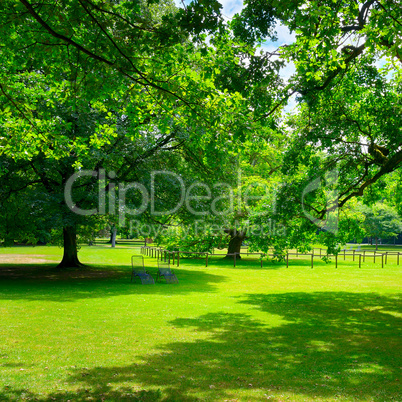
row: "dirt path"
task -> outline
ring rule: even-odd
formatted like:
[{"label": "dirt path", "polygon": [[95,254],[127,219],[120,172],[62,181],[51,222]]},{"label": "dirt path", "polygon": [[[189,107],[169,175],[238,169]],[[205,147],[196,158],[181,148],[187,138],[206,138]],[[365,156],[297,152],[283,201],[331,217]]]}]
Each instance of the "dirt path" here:
[{"label": "dirt path", "polygon": [[78,269],[73,269],[61,270],[57,269],[57,264],[59,263],[59,259],[55,257],[53,258],[45,255],[35,254],[23,255],[25,254],[0,254],[0,279],[22,279],[59,280],[90,279],[96,279],[115,278],[123,275],[127,275],[126,271],[115,269],[106,269],[91,267],[86,267]]},{"label": "dirt path", "polygon": [[45,263],[49,263],[58,262],[54,260],[45,255],[33,254],[26,255],[22,254],[0,254],[0,264],[32,264]]}]

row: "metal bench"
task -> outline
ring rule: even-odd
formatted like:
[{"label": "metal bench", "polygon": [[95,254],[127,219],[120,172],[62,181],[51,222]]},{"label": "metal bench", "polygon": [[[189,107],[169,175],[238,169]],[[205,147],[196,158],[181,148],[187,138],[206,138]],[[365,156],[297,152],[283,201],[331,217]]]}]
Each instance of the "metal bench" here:
[{"label": "metal bench", "polygon": [[144,257],[142,256],[134,255],[131,257],[132,271],[131,278],[131,282],[135,281],[136,278],[139,278],[142,284],[155,284],[155,281],[148,271],[145,270],[144,261]]},{"label": "metal bench", "polygon": [[179,283],[177,278],[174,272],[170,267],[170,262],[158,261],[158,271],[156,281],[163,277],[166,281],[168,283]]}]

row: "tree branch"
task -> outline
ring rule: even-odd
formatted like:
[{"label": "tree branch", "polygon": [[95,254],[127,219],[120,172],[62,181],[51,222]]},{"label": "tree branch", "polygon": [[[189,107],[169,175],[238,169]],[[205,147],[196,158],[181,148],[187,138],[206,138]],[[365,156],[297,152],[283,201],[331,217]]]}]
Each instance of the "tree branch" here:
[{"label": "tree branch", "polygon": [[[0,89],[1,91],[4,95],[13,105],[26,121],[28,121],[28,122],[34,131],[35,131],[46,141],[47,141],[46,137],[40,131],[36,129],[36,127],[32,121],[29,118],[18,106],[10,96],[6,93],[2,84],[0,82]],[[51,144],[48,148],[53,149],[52,145]]]},{"label": "tree branch", "polygon": [[[190,103],[181,96],[161,86],[156,84],[145,77],[146,76],[134,66],[135,72],[137,74],[142,78],[140,79],[134,77],[122,68],[115,64],[116,63],[94,53],[70,38],[57,32],[44,21],[27,0],[19,0],[26,7],[29,12],[42,27],[51,35],[66,42],[97,61],[104,63],[115,68],[119,72],[131,80],[146,88],[149,87],[156,89],[168,94],[181,101],[195,113],[198,115],[200,114],[192,107]],[[145,81],[144,83],[141,79]]]},{"label": "tree branch", "polygon": [[373,184],[384,175],[393,171],[400,167],[402,164],[402,151],[399,151],[389,159],[373,177],[367,180],[355,191],[350,194],[342,200],[339,204],[340,209],[348,200],[354,197],[358,196],[362,196],[365,189],[369,186]]}]

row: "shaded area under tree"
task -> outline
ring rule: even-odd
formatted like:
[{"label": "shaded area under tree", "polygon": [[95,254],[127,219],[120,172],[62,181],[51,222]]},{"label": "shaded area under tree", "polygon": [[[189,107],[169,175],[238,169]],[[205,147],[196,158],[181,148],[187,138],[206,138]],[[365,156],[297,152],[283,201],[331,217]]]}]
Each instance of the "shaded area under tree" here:
[{"label": "shaded area under tree", "polygon": [[[86,370],[85,377],[79,370],[69,378],[70,384],[81,384],[81,388],[74,399],[79,400],[90,397],[107,397],[117,396],[123,400],[128,398],[131,392],[132,400],[140,396],[125,388],[119,388],[120,383],[132,381],[143,388],[143,400],[174,400],[193,401],[200,400],[194,393],[202,394],[204,398],[225,399],[251,390],[248,400],[261,400],[260,395],[269,395],[275,400],[285,393],[291,392],[307,399],[322,398],[337,398],[345,400],[371,400],[376,401],[391,400],[399,394],[398,374],[401,362],[395,351],[400,349],[398,303],[396,298],[367,293],[325,292],[317,293],[253,294],[240,298],[239,302],[271,315],[276,326],[271,327],[247,314],[210,313],[196,318],[179,318],[172,321],[172,326],[208,333],[208,337],[194,342],[171,342],[161,346],[159,351],[141,357],[142,363],[119,367],[98,367]],[[35,396],[39,401],[72,397],[72,392],[60,392],[45,397]],[[161,388],[161,395],[155,392]]]}]

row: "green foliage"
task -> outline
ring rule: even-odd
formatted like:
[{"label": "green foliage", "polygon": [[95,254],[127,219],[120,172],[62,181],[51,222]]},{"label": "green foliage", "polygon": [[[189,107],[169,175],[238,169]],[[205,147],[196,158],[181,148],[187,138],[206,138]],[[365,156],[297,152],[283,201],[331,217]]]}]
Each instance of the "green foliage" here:
[{"label": "green foliage", "polygon": [[361,211],[365,218],[363,225],[367,237],[373,237],[377,240],[379,238],[388,238],[397,236],[398,234],[402,232],[402,220],[395,209],[383,203],[377,203],[371,207],[365,206],[361,206]]},{"label": "green foliage", "polygon": [[249,44],[253,44],[267,38],[274,40],[276,39],[274,30],[275,24],[275,19],[274,6],[265,1],[257,0],[249,0],[244,2],[245,7],[241,14],[236,14],[229,24],[236,38],[238,38],[242,41]]},{"label": "green foliage", "polygon": [[398,49],[402,31],[398,18],[400,11],[397,4],[391,0],[386,0],[380,3],[372,0],[351,2],[340,1],[335,4],[332,0],[320,1],[292,1],[282,2],[275,0],[265,2],[252,0],[245,3],[245,7],[239,15],[235,16],[235,30],[240,38],[256,41],[272,36],[274,25],[274,20],[279,21],[291,31],[296,33],[296,41],[288,46],[282,47],[282,54],[295,63],[298,72],[293,81],[296,90],[303,95],[311,91],[322,89],[330,85],[333,78],[347,71],[348,66],[368,54],[372,55],[387,56],[401,61],[401,54]]},{"label": "green foliage", "polygon": [[[298,113],[290,117],[287,123],[289,127],[289,144],[286,150],[282,167],[287,185],[282,187],[279,204],[278,219],[292,226],[289,222],[299,220],[298,241],[303,243],[304,239],[310,239],[307,232],[314,230],[314,226],[301,222],[307,218],[316,224],[316,228],[323,224],[328,225],[327,218],[340,209],[339,215],[330,218],[337,221],[336,237],[331,233],[321,233],[328,238],[324,243],[328,245],[330,250],[335,250],[338,243],[342,244],[351,239],[362,237],[358,229],[361,219],[357,216],[351,220],[356,224],[342,223],[343,217],[354,215],[353,208],[353,199],[364,195],[365,199],[375,201],[383,198],[386,194],[386,176],[394,171],[400,170],[402,162],[402,140],[400,124],[401,116],[400,101],[400,78],[398,72],[391,80],[384,71],[380,71],[374,67],[373,60],[365,58],[359,61],[339,78],[334,78],[330,90],[311,92],[304,97]],[[291,244],[297,247],[297,241]]]},{"label": "green foliage", "polygon": [[[223,22],[220,3],[215,0],[195,1],[178,10],[171,1],[138,1],[62,0],[55,3],[5,0],[0,7],[0,34],[3,39],[0,56],[0,175],[8,185],[0,195],[0,202],[8,209],[1,213],[5,220],[19,212],[21,219],[31,220],[20,237],[37,238],[43,212],[27,215],[33,197],[41,193],[41,210],[49,216],[45,230],[75,225],[90,240],[90,227],[98,224],[74,215],[64,206],[62,193],[68,177],[80,169],[115,171],[117,177],[105,179],[104,186],[135,181],[150,189],[150,170],[173,170],[188,187],[201,180],[214,190],[211,196],[220,198],[220,210],[226,211],[230,202],[216,184],[223,181],[233,188],[234,197],[247,198],[226,214],[217,214],[204,219],[205,233],[200,235],[190,230],[186,246],[207,249],[228,239],[227,230],[246,228],[250,248],[264,250],[273,246],[280,256],[290,246],[305,250],[318,238],[333,252],[350,237],[359,237],[360,216],[350,206],[354,198],[364,196],[367,204],[378,202],[388,187],[386,175],[399,174],[402,163],[400,38],[402,34],[397,5],[392,0],[354,2],[250,0],[228,25]],[[182,208],[174,215],[155,219],[148,211],[139,218],[140,224],[180,225],[191,227],[197,220],[197,214]],[[84,208],[92,208],[99,200],[99,189],[91,177],[77,181],[74,203]],[[260,51],[259,46],[267,39],[274,40],[277,21],[296,33],[296,41],[272,54]],[[157,184],[156,210],[167,210],[174,206],[181,190],[176,179]],[[296,113],[284,119],[283,108],[294,93],[299,105]],[[281,68],[289,61],[294,63],[297,72],[286,83],[280,75]],[[122,213],[121,206],[114,208],[111,201],[106,220],[116,224],[116,214]],[[127,197],[128,206],[135,209],[141,203],[138,194],[133,191]],[[191,200],[193,210],[198,212],[209,208],[207,200]],[[10,239],[16,235],[4,228],[1,237]],[[242,184],[237,183],[235,169],[242,169]],[[398,196],[392,196],[392,204],[401,210]],[[220,227],[219,235],[211,234],[213,225]],[[176,237],[170,246],[176,248],[182,241]],[[193,195],[205,195],[199,186]],[[336,221],[336,230],[327,229]],[[329,178],[335,172],[337,180]]]},{"label": "green foliage", "polygon": [[[4,67],[0,72],[0,138],[1,178],[11,175],[17,180],[10,182],[1,200],[10,212],[15,199],[8,193],[43,194],[42,214],[46,214],[51,228],[76,227],[89,239],[88,226],[97,224],[69,211],[62,200],[67,179],[77,170],[115,171],[115,183],[138,182],[150,188],[150,171],[155,170],[172,170],[179,174],[179,165],[183,164],[189,176],[199,170],[216,169],[227,150],[222,144],[230,141],[231,134],[221,128],[230,124],[238,127],[237,138],[245,138],[249,112],[240,94],[216,91],[214,84],[216,52],[200,53],[205,49],[188,41],[188,33],[176,26],[183,16],[169,1],[153,3],[124,1],[115,3],[64,0],[55,4],[4,1],[0,7],[0,33],[4,40],[0,53],[0,60]],[[81,208],[88,209],[98,205],[98,188],[94,179],[86,177],[76,182],[73,201]],[[178,191],[177,186],[165,186],[154,201],[158,210],[165,210]],[[41,221],[31,215],[31,229],[25,230],[33,235]],[[138,195],[129,194],[129,206],[139,205]],[[119,212],[110,203],[106,209],[112,216]],[[105,187],[115,186],[108,176],[104,183]],[[18,208],[31,209],[31,203],[27,202]],[[7,238],[16,238],[16,233],[7,233]],[[141,217],[142,221],[149,221],[149,214]]]},{"label": "green foliage", "polygon": [[[287,120],[287,139],[281,144],[285,151],[281,164],[283,184],[278,191],[275,214],[267,205],[254,206],[257,212],[265,209],[265,215],[255,214],[251,221],[259,226],[273,222],[286,229],[286,236],[271,239],[271,235],[253,236],[251,243],[261,250],[276,242],[278,250],[294,247],[306,248],[315,238],[316,232],[328,223],[328,218],[336,223],[336,230],[323,230],[319,235],[333,253],[348,239],[361,236],[361,215],[353,210],[353,199],[360,196],[371,197],[374,203],[385,190],[385,177],[402,167],[401,98],[401,55],[397,45],[402,34],[398,7],[391,1],[338,2],[335,7],[333,0],[307,2],[247,1],[244,8],[228,25],[230,32],[225,36],[217,35],[212,39],[216,45],[224,47],[228,44],[234,49],[231,57],[240,59],[240,64],[226,62],[217,76],[217,85],[231,91],[236,90],[247,96],[256,121],[271,117],[282,108],[292,94],[297,94],[299,110]],[[275,63],[270,53],[258,55],[252,47],[266,40],[275,40],[275,22],[279,22],[297,34],[294,43],[280,47],[277,53],[279,61]],[[295,63],[296,72],[285,86],[279,78],[280,68],[285,60]],[[320,185],[313,191],[306,191],[317,179]],[[337,176],[336,180],[326,180],[333,174]],[[378,61],[383,56],[380,68]],[[334,216],[340,207],[339,216]]]}]

